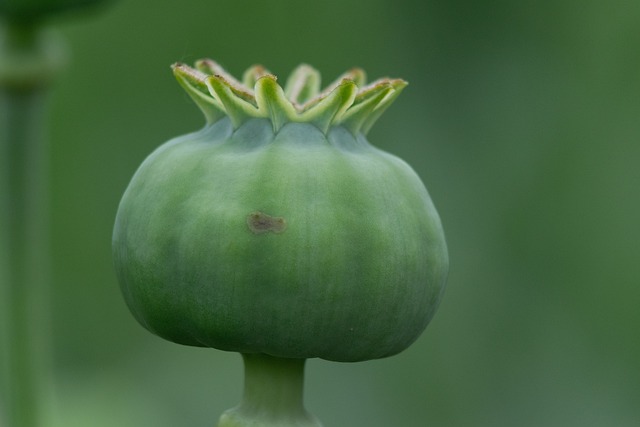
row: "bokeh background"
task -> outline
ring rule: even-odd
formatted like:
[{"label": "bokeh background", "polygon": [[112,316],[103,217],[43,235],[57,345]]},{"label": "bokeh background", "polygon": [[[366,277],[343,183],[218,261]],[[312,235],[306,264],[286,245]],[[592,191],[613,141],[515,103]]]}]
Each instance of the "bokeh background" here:
[{"label": "bokeh background", "polygon": [[243,368],[237,354],[178,346],[146,333],[130,316],[120,296],[111,263],[110,244],[112,226],[119,199],[140,161],[164,140],[202,127],[204,119],[173,79],[168,65],[211,56],[236,75],[255,62],[284,77],[300,61],[315,65],[329,81],[351,66],[365,67],[371,78],[388,75],[406,78],[411,84],[371,131],[370,142],[409,161],[427,185],[443,219],[450,249],[451,269],[447,292],[439,311],[423,336],[408,351],[390,359],[346,365],[311,359],[307,366],[306,406],[329,427],[602,426],[632,427],[640,424],[640,2],[619,0],[476,1],[468,0],[274,1],[120,0],[97,12],[61,18],[51,23],[68,41],[72,59],[51,93],[49,126],[51,149],[54,365],[57,415],[68,426],[103,426],[139,427],[212,426],[221,412],[239,402]]}]

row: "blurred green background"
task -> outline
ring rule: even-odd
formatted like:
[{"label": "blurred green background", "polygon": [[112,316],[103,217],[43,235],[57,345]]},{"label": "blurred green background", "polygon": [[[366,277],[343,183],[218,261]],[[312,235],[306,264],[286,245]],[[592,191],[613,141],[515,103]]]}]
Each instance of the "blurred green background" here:
[{"label": "blurred green background", "polygon": [[450,249],[451,269],[447,292],[436,318],[415,345],[397,357],[353,365],[311,360],[307,366],[306,406],[329,427],[514,426],[640,426],[640,44],[640,1],[511,1],[431,0],[313,1],[118,1],[97,13],[59,19],[52,24],[68,39],[73,61],[57,81],[50,100],[52,228],[56,410],[66,427],[110,425],[138,427],[212,426],[221,412],[239,402],[243,369],[238,354],[178,346],[150,335],[137,324],[124,306],[112,269],[110,250],[111,230],[119,198],[138,165],[160,142],[204,126],[203,117],[170,75],[169,65],[176,61],[191,62],[202,57],[213,57],[236,76],[253,63],[261,63],[282,77],[300,62],[311,63],[330,81],[350,66],[364,67],[372,78],[388,75],[406,78],[411,84],[370,133],[370,142],[409,161],[426,183],[443,219]]}]

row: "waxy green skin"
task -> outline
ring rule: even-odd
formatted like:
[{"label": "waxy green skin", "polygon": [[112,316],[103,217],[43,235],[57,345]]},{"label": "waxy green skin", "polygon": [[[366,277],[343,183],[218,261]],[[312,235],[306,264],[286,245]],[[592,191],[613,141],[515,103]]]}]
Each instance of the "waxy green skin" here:
[{"label": "waxy green skin", "polygon": [[[261,353],[288,358],[321,358],[337,361],[357,361],[386,357],[400,352],[416,340],[434,314],[442,294],[448,270],[447,250],[439,217],[423,184],[413,170],[403,161],[370,145],[361,133],[355,136],[342,126],[332,126],[326,134],[309,123],[287,123],[275,133],[269,119],[250,119],[235,130],[227,117],[198,132],[171,140],[151,154],[136,172],[119,206],[113,238],[115,265],[126,301],[137,320],[151,332],[177,343],[248,353]],[[247,219],[253,212],[284,219],[284,228],[256,233]]]}]

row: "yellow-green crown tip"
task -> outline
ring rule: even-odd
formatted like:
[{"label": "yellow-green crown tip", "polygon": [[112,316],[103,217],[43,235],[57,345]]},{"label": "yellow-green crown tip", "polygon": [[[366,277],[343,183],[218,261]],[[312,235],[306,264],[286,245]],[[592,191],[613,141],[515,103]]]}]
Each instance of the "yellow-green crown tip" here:
[{"label": "yellow-green crown tip", "polygon": [[366,75],[362,69],[354,68],[346,72],[321,91],[321,74],[308,64],[301,64],[291,73],[283,88],[277,81],[277,77],[260,65],[254,65],[244,73],[241,81],[237,80],[212,59],[200,59],[192,67],[179,62],[172,64],[171,68],[177,80],[203,112],[210,125],[228,115],[235,129],[251,118],[265,118],[270,119],[276,132],[287,122],[307,122],[313,124],[326,133],[333,126],[344,126],[354,134],[367,133],[373,124],[393,101],[407,84],[405,80],[384,78],[366,85]]}]

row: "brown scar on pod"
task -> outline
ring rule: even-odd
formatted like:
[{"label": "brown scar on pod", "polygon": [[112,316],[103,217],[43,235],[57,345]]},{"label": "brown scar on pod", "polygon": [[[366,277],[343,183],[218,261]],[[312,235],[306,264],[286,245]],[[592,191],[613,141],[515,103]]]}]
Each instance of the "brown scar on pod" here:
[{"label": "brown scar on pod", "polygon": [[249,214],[246,221],[249,228],[254,234],[261,234],[269,232],[278,233],[285,231],[287,224],[283,217],[274,217],[259,211],[256,211]]}]

